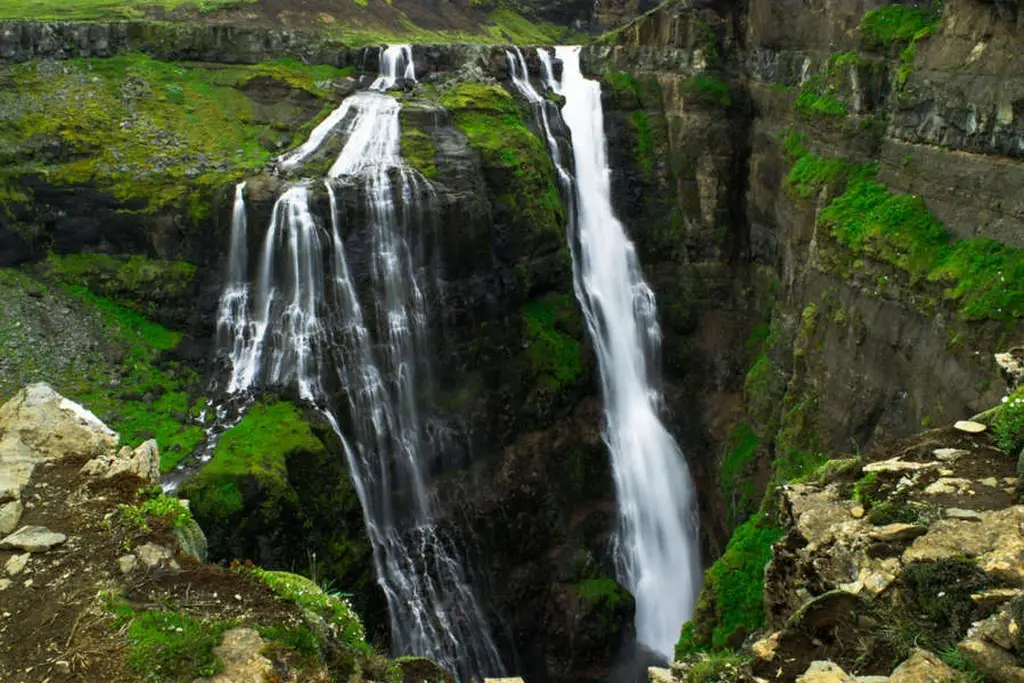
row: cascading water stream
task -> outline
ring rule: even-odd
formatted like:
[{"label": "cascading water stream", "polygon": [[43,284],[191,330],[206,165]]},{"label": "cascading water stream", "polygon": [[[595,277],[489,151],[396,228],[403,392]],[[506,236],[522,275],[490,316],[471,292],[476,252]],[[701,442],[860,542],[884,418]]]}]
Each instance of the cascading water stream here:
[{"label": "cascading water stream", "polygon": [[[426,471],[432,458],[417,405],[419,376],[427,364],[427,312],[422,280],[409,239],[419,217],[432,211],[433,189],[422,177],[402,164],[400,150],[399,101],[385,93],[401,79],[415,80],[410,46],[391,46],[382,52],[380,74],[368,90],[353,94],[314,130],[305,144],[278,160],[279,170],[296,171],[333,135],[344,135],[344,145],[324,181],[330,204],[329,235],[310,212],[309,181],[292,185],[279,197],[263,245],[253,297],[246,278],[244,209],[241,187],[237,193],[235,226],[228,280],[221,301],[223,332],[232,365],[229,393],[246,392],[261,384],[298,386],[300,396],[320,408],[340,439],[363,510],[379,583],[388,599],[394,652],[430,657],[464,679],[501,673],[503,667],[488,625],[455,550],[434,523]],[[367,221],[366,236],[370,243],[375,329],[368,327],[345,252],[337,192],[356,192],[364,199]],[[326,368],[333,367],[342,386],[351,425],[347,436],[324,389]],[[323,241],[330,244],[325,266]]]},{"label": "cascading water stream", "polygon": [[613,211],[599,83],[583,78],[579,63],[579,48],[557,47],[556,54],[563,64],[562,82],[555,80],[550,53],[538,49],[547,87],[566,98],[562,113],[574,143],[575,182],[564,167],[544,109],[544,101],[529,82],[522,53],[507,53],[513,84],[534,106],[564,187],[568,175],[576,195],[570,212],[569,241],[573,259],[575,288],[599,362],[605,420],[603,435],[611,455],[619,512],[619,525],[616,536],[616,557],[621,581],[635,597],[637,641],[670,659],[681,624],[689,619],[701,581],[694,488],[683,454],[659,417],[662,404],[657,365],[661,338],[653,292],[644,280],[635,249]]}]

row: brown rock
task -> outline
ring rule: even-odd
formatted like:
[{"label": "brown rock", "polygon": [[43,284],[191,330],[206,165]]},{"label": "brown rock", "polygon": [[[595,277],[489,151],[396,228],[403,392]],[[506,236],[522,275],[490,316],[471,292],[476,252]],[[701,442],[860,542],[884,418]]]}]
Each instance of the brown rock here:
[{"label": "brown rock", "polygon": [[957,672],[952,669],[940,660],[938,656],[931,652],[919,649],[915,649],[908,658],[893,671],[890,678],[890,683],[939,683],[956,680]]}]

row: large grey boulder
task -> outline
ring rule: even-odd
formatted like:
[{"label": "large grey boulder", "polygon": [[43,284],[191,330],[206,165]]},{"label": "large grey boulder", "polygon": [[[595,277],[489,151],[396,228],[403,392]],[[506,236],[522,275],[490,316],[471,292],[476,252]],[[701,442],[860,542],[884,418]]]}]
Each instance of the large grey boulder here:
[{"label": "large grey boulder", "polygon": [[119,440],[118,434],[109,428],[93,414],[78,404],[63,397],[45,382],[26,386],[0,408],[0,461],[22,462],[26,460],[56,460],[68,457],[91,458],[116,452]]}]

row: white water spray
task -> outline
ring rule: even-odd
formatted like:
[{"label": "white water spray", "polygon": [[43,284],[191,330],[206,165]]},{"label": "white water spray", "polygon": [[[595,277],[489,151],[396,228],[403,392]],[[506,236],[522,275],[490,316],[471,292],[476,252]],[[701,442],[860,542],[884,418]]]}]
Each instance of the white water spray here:
[{"label": "white water spray", "polygon": [[619,513],[617,556],[620,579],[636,599],[637,641],[670,659],[681,624],[690,618],[701,578],[697,534],[697,518],[693,484],[682,452],[659,418],[662,403],[657,366],[661,339],[654,294],[644,280],[635,249],[613,211],[599,83],[582,77],[579,62],[579,48],[558,47],[555,54],[563,63],[562,83],[555,82],[549,54],[538,50],[549,87],[566,97],[562,115],[570,130],[574,149],[576,198],[575,235],[570,234],[576,290],[598,358],[605,412],[604,439],[611,454]]}]

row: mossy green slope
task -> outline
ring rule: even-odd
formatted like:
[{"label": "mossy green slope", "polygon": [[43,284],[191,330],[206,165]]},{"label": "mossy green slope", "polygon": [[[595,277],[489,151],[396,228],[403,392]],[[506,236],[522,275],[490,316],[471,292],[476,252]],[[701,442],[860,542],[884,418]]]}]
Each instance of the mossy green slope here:
[{"label": "mossy green slope", "polygon": [[[171,205],[182,206],[193,219],[209,214],[213,190],[259,169],[285,146],[299,142],[318,117],[330,111],[331,81],[347,75],[348,71],[281,60],[250,66],[216,66],[164,62],[135,54],[103,59],[85,59],[0,65],[0,174],[4,186],[17,187],[17,177],[30,173],[56,184],[96,183],[134,210],[154,211]],[[282,101],[266,106],[253,92],[269,83],[278,84],[273,95]],[[8,192],[7,202],[18,199]]]},{"label": "mossy green slope", "polygon": [[507,187],[507,192],[495,199],[505,205],[514,231],[522,236],[523,248],[528,252],[549,246],[554,238],[562,240],[566,217],[560,195],[553,164],[543,141],[526,126],[523,113],[509,93],[496,85],[464,81],[452,87],[440,97],[440,103],[452,113],[456,125],[467,137],[470,145],[480,153],[486,174],[494,176],[491,187]]},{"label": "mossy green slope", "polygon": [[325,447],[313,434],[298,408],[292,403],[281,401],[272,404],[256,403],[237,425],[222,436],[214,451],[212,460],[185,486],[186,495],[192,500],[197,516],[201,519],[230,519],[241,513],[245,506],[242,489],[254,486],[267,498],[295,498],[297,494],[287,480],[287,457],[299,452],[320,453]]},{"label": "mossy green slope", "polygon": [[0,270],[0,355],[4,360],[0,384],[0,400],[9,396],[26,383],[45,380],[63,394],[83,404],[121,434],[123,444],[134,446],[149,438],[157,438],[161,451],[162,469],[169,469],[203,439],[203,431],[194,420],[201,406],[201,381],[195,371],[172,357],[182,335],[157,324],[80,285],[51,286],[16,270]]}]

